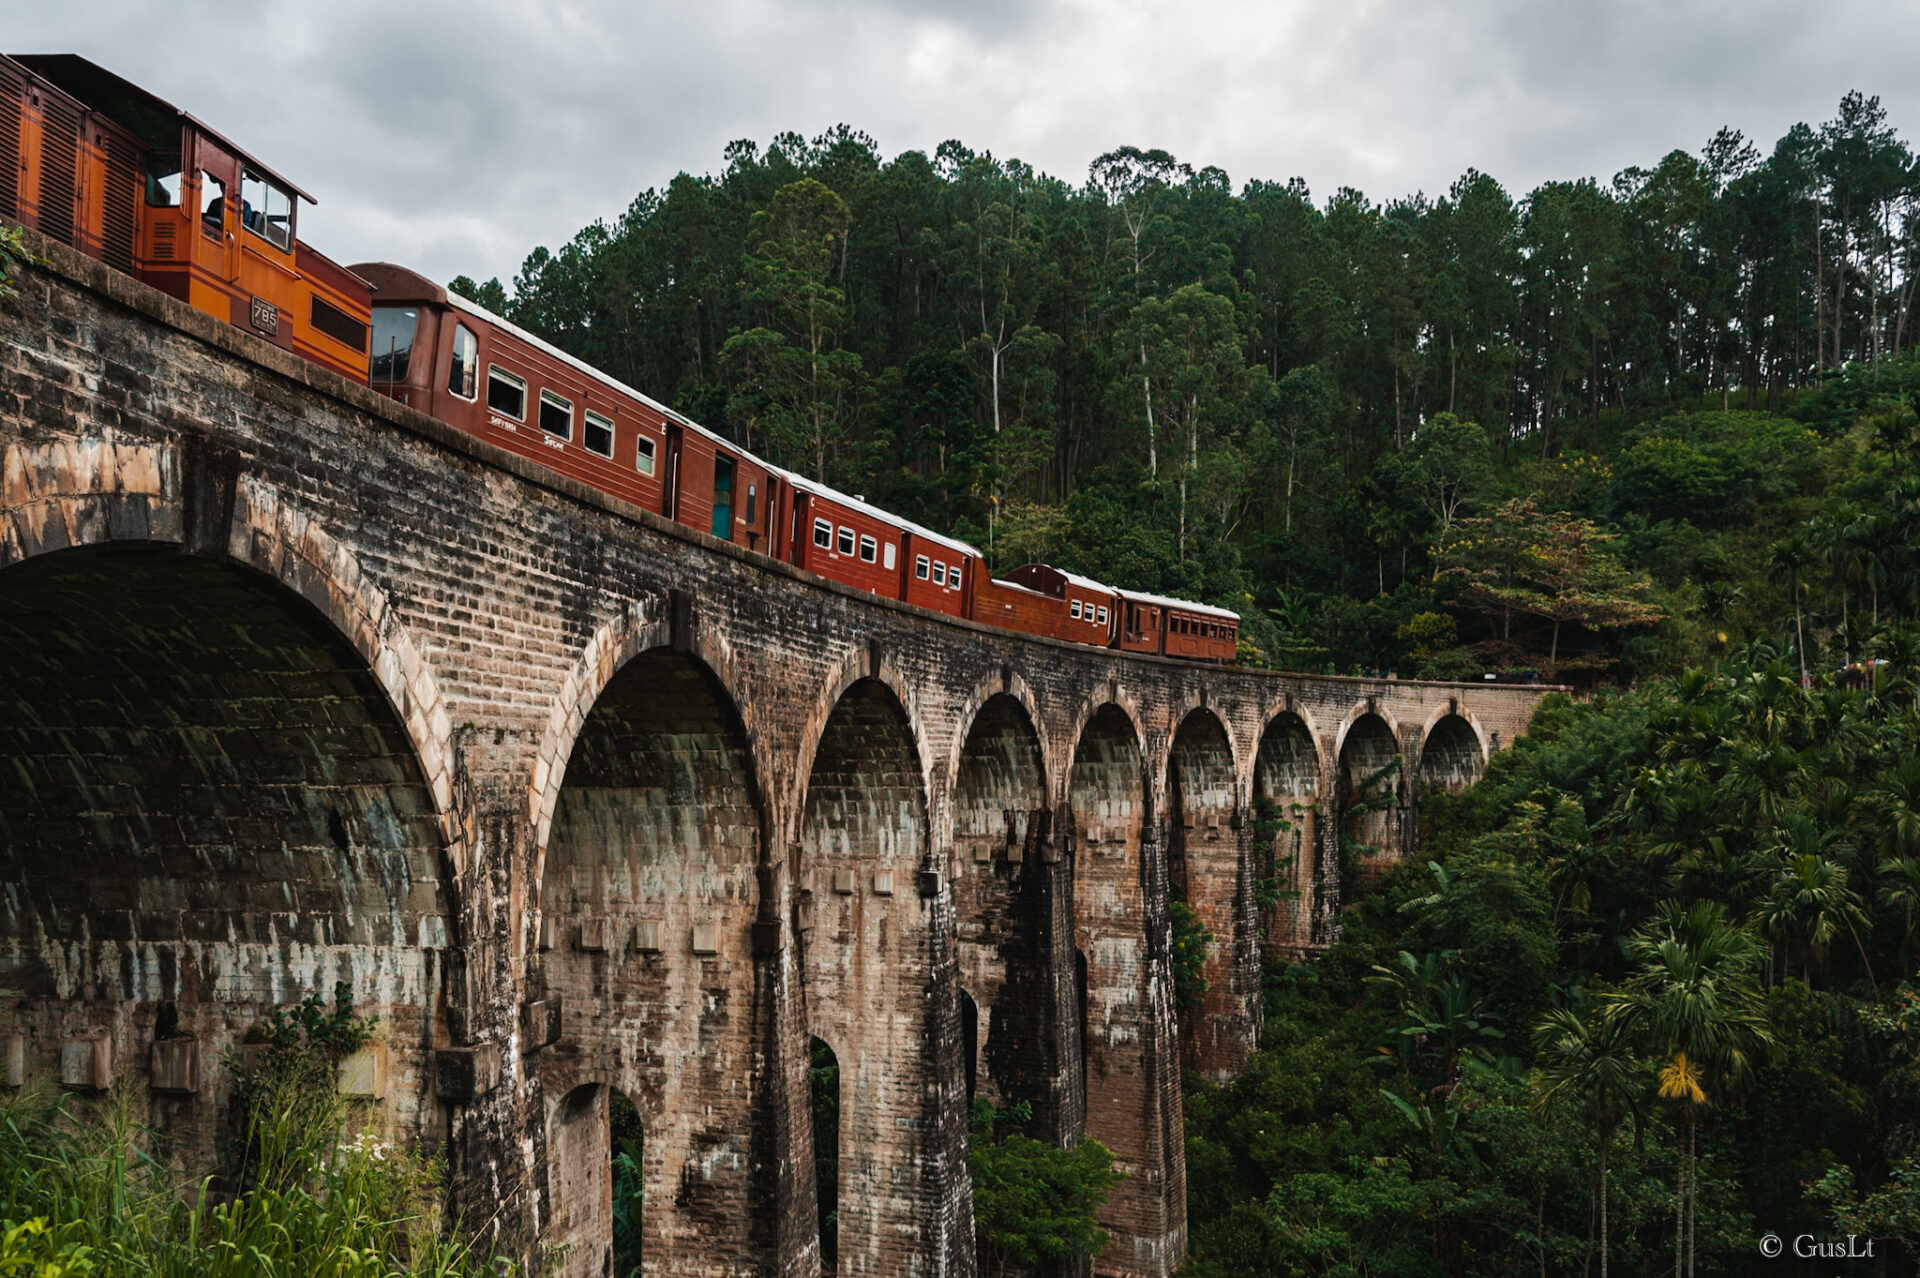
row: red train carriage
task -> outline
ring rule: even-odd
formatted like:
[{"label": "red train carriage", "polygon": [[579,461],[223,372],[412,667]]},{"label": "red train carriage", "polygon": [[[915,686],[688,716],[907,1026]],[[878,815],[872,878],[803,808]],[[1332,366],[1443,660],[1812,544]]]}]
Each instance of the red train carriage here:
[{"label": "red train carriage", "polygon": [[846,585],[954,616],[971,616],[974,586],[982,559],[973,547],[872,507],[865,501],[788,472],[780,472],[786,491],[791,494],[784,518],[785,560]]},{"label": "red train carriage", "polygon": [[1119,646],[1125,650],[1155,652],[1170,657],[1220,663],[1232,662],[1237,652],[1238,615],[1228,610],[1140,592],[1120,591],[1121,624]]},{"label": "red train carriage", "polygon": [[355,266],[378,290],[368,382],[374,388],[469,433],[613,495],[719,538],[771,554],[778,472],[657,402],[411,270],[383,262]]},{"label": "red train carriage", "polygon": [[70,54],[0,58],[0,212],[334,372],[360,381],[365,374],[370,300],[368,285],[297,238],[298,201],[313,199],[197,119],[85,59]]},{"label": "red train carriage", "polygon": [[1006,582],[1054,601],[1058,606],[1047,613],[1050,628],[1037,631],[1055,637],[1102,647],[1110,646],[1114,630],[1116,591],[1099,582],[1041,564],[1027,564],[1010,572]]}]

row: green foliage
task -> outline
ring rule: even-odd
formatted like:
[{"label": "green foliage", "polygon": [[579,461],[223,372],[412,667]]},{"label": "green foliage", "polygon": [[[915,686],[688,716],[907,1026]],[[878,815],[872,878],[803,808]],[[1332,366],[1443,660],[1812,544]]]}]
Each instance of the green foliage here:
[{"label": "green foliage", "polygon": [[121,1091],[100,1102],[83,1102],[31,1088],[0,1109],[0,1219],[25,1221],[0,1240],[0,1273],[185,1278],[299,1278],[316,1273],[378,1278],[401,1274],[456,1278],[518,1272],[505,1261],[476,1255],[445,1230],[437,1204],[441,1167],[365,1131],[345,1143],[338,1139],[348,1112],[339,1099],[301,1095],[312,1080],[285,1077],[255,1093],[259,1104],[283,1104],[306,1117],[310,1126],[282,1128],[284,1139],[260,1149],[266,1164],[252,1186],[230,1196],[216,1192],[213,1182],[196,1183],[162,1160],[163,1138],[132,1120],[133,1096]]},{"label": "green foliage", "polygon": [[1124,1176],[1114,1170],[1111,1152],[1098,1141],[1084,1137],[1067,1150],[1032,1138],[1016,1130],[1030,1119],[1030,1109],[1023,1104],[1003,1113],[984,1100],[975,1100],[971,1115],[970,1167],[976,1232],[982,1272],[999,1277],[1036,1272],[1052,1272],[1105,1250],[1111,1238],[1096,1222],[1095,1214]]},{"label": "green foliage", "polygon": [[37,264],[42,261],[26,247],[22,228],[15,226],[0,226],[0,303],[4,303],[17,295],[16,279],[21,265]]},{"label": "green foliage", "polygon": [[1172,947],[1172,964],[1176,1005],[1186,1010],[1200,1006],[1209,987],[1205,974],[1209,948],[1215,938],[1194,909],[1186,901],[1175,898],[1170,904]]}]

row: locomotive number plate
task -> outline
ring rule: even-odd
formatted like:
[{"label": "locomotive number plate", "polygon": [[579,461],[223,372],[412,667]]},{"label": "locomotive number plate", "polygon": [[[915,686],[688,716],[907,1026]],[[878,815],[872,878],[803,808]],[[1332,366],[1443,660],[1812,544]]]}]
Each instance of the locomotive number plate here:
[{"label": "locomotive number plate", "polygon": [[269,300],[254,295],[251,300],[251,321],[254,327],[265,334],[272,335],[277,334],[278,324],[278,308]]}]

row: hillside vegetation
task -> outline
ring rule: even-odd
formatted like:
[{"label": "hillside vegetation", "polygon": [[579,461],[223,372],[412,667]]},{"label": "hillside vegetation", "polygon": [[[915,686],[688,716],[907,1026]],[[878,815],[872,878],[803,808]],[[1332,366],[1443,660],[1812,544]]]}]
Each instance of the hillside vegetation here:
[{"label": "hillside vegetation", "polygon": [[[886,160],[856,131],[731,146],[719,175],[681,178],[555,252],[535,250],[511,286],[454,282],[521,323],[779,461],[983,545],[999,569],[1037,558],[1125,585],[1194,596],[1244,613],[1243,660],[1293,668],[1458,677],[1535,672],[1594,692],[1578,703],[1559,697],[1471,791],[1426,800],[1421,850],[1346,914],[1341,941],[1319,961],[1268,970],[1266,1039],[1241,1081],[1188,1091],[1191,1275],[1830,1273],[1790,1250],[1793,1238],[1879,1240],[1847,1273],[1909,1274],[1920,1227],[1920,763],[1914,748],[1920,672],[1920,489],[1912,320],[1920,172],[1874,100],[1853,93],[1825,125],[1795,127],[1764,153],[1733,130],[1612,179],[1551,182],[1519,197],[1474,171],[1441,194],[1377,203],[1350,189],[1316,201],[1302,181],[1245,183],[1131,147],[1100,157],[1078,187],[955,144]],[[1766,1232],[1789,1240],[1781,1261],[1755,1260]]]}]

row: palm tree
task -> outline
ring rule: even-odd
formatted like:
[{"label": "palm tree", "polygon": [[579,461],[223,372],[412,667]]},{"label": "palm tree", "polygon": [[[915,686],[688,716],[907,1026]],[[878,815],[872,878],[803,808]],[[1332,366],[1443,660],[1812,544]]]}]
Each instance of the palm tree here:
[{"label": "palm tree", "polygon": [[1843,929],[1853,937],[1871,983],[1878,989],[1857,928],[1867,920],[1858,897],[1848,886],[1848,869],[1816,852],[1804,851],[1785,855],[1768,894],[1760,903],[1755,916],[1760,932],[1778,940],[1802,942],[1803,978],[1811,987],[1811,964],[1823,960],[1827,948]]},{"label": "palm tree", "polygon": [[1806,683],[1805,643],[1800,594],[1801,581],[1807,569],[1815,562],[1815,555],[1805,536],[1797,531],[1773,545],[1769,553],[1769,560],[1772,567],[1786,575],[1794,604],[1796,643],[1799,655],[1801,683]]},{"label": "palm tree", "polygon": [[1629,940],[1629,951],[1638,966],[1623,990],[1609,998],[1609,1011],[1634,1031],[1644,1034],[1665,1063],[1661,1071],[1661,1096],[1681,1102],[1685,1135],[1677,1172],[1675,1276],[1693,1274],[1694,1178],[1698,1122],[1712,1087],[1735,1090],[1746,1081],[1759,1057],[1777,1041],[1766,1016],[1761,987],[1755,975],[1762,953],[1751,932],[1729,920],[1721,903],[1700,901],[1690,907],[1668,900],[1653,921]]},{"label": "palm tree", "polygon": [[1630,1028],[1625,1017],[1594,1014],[1583,1016],[1569,1009],[1555,1009],[1542,1018],[1535,1030],[1536,1064],[1533,1081],[1537,1089],[1536,1107],[1542,1109],[1556,1096],[1569,1092],[1582,1098],[1587,1120],[1596,1132],[1598,1144],[1598,1193],[1601,1278],[1607,1278],[1609,1267],[1609,1155],[1620,1126],[1630,1116],[1637,1126],[1641,1119],[1639,1095],[1643,1066],[1631,1050]]}]

